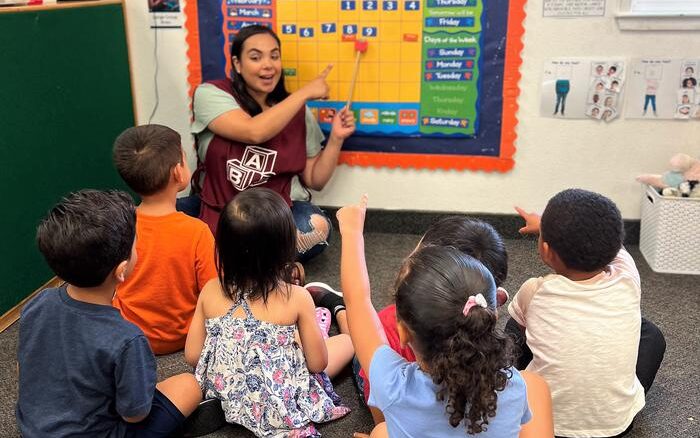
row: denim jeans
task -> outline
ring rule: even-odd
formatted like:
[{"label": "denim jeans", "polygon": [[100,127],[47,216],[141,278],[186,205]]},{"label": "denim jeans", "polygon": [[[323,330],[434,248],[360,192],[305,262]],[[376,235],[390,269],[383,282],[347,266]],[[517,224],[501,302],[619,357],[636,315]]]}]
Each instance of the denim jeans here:
[{"label": "denim jeans", "polygon": [[558,114],[559,110],[561,104],[561,114],[564,115],[565,113],[565,108],[566,100],[568,92],[564,93],[561,93],[557,92],[556,95],[556,104],[554,114]]},{"label": "denim jeans", "polygon": [[199,195],[193,194],[184,197],[178,198],[176,202],[176,209],[190,216],[194,217],[198,217],[200,212],[201,205],[201,201]]},{"label": "denim jeans", "polygon": [[652,95],[646,94],[645,96],[644,109],[643,107],[644,112],[646,112],[649,105],[651,102],[652,109],[655,113],[656,111],[656,95]]},{"label": "denim jeans", "polygon": [[[304,262],[309,260],[322,252],[328,246],[328,242],[332,229],[332,225],[330,220],[320,208],[308,201],[294,201],[291,208],[294,220],[297,228],[300,233],[307,233],[312,231],[310,220],[311,214],[316,214],[325,218],[328,223],[329,229],[329,234],[327,238],[312,247],[308,250],[302,253],[298,253],[297,257],[299,261]],[[176,204],[176,209],[190,216],[197,217],[199,216],[201,201],[198,195],[189,195],[189,196],[178,198]]]},{"label": "denim jeans", "polygon": [[291,209],[298,232],[305,233],[312,231],[312,227],[310,222],[312,213],[322,216],[328,222],[328,236],[323,240],[306,251],[302,253],[297,253],[298,261],[305,262],[318,255],[328,246],[328,242],[332,231],[332,223],[325,213],[317,206],[308,201],[293,201]]}]

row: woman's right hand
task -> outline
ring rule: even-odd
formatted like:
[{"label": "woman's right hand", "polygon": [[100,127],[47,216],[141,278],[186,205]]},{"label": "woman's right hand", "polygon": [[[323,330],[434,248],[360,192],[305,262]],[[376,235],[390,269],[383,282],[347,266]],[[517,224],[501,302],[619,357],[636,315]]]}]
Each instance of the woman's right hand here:
[{"label": "woman's right hand", "polygon": [[328,66],[314,79],[302,87],[300,90],[303,93],[307,100],[324,99],[328,98],[330,89],[326,81],[327,76],[333,68],[333,64],[328,64]]}]

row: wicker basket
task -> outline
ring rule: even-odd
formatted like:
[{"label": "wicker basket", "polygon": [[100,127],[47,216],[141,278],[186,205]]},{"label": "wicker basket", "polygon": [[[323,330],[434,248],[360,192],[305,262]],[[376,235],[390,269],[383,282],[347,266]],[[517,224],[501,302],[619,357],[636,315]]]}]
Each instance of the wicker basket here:
[{"label": "wicker basket", "polygon": [[640,240],[640,250],[653,271],[664,273],[689,274],[700,275],[700,198],[663,197],[653,187],[644,186],[642,202]]}]

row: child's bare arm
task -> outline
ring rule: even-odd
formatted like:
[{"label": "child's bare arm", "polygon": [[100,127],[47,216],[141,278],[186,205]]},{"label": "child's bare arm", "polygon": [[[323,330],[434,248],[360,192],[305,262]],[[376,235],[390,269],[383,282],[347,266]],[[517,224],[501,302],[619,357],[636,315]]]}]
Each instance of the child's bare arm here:
[{"label": "child's bare arm", "polygon": [[359,205],[346,206],[337,212],[342,238],[341,267],[341,282],[346,308],[350,334],[356,354],[363,369],[369,370],[372,357],[375,352],[382,344],[386,344],[385,336],[375,309],[372,304],[370,294],[370,286],[365,259],[363,231],[367,199],[364,195]]},{"label": "child's bare arm", "polygon": [[524,227],[520,228],[519,232],[522,234],[540,234],[540,227],[541,215],[531,212],[529,213],[521,208],[516,206],[515,209],[518,213],[526,222]]},{"label": "child's bare arm", "polygon": [[[184,356],[187,363],[194,368],[197,366],[204,344],[206,338],[205,319],[203,308],[203,302],[207,295],[208,288],[205,286],[200,295],[197,304],[189,329],[185,345]],[[215,281],[219,280],[211,280]]]},{"label": "child's bare arm", "polygon": [[327,348],[319,327],[316,321],[315,306],[311,295],[304,289],[294,285],[294,300],[296,304],[298,317],[297,322],[298,331],[301,342],[302,349],[310,372],[317,373],[324,371],[328,364],[328,355]]}]

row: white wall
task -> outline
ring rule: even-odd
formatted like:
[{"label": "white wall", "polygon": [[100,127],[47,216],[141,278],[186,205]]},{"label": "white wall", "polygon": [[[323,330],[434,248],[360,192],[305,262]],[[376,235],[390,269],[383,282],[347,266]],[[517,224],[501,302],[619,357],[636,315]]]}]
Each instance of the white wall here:
[{"label": "white wall", "polygon": [[[672,153],[683,152],[700,157],[700,122],[620,120],[607,124],[584,120],[564,120],[539,117],[540,84],[544,59],[552,57],[700,57],[698,46],[691,43],[699,38],[698,32],[619,32],[614,17],[618,1],[608,0],[606,17],[577,19],[543,19],[542,0],[530,0],[526,5],[526,13],[519,118],[514,170],[505,174],[477,172],[435,171],[340,166],[324,191],[314,195],[314,201],[322,205],[339,206],[358,200],[361,193],[369,192],[371,208],[494,213],[512,213],[514,203],[535,210],[543,208],[548,198],[566,187],[581,187],[607,194],[618,204],[625,218],[639,218],[641,190],[633,178],[640,173],[662,173]],[[184,135],[188,132],[188,108],[184,30],[158,30],[160,106],[152,122],[168,124]],[[139,123],[146,123],[154,103],[153,74],[153,29],[148,29],[146,0],[127,0],[131,56]],[[189,139],[185,146],[192,147]]]},{"label": "white wall", "polygon": [[[190,133],[190,105],[188,93],[186,43],[184,29],[152,29],[146,0],[125,0],[127,30],[132,77],[138,124],[155,123],[169,126],[179,132],[183,139],[183,145],[188,155],[189,161],[192,166],[196,163],[193,146],[193,139]],[[159,106],[153,114],[157,100]],[[158,83],[157,91],[155,85],[156,79]],[[184,7],[183,0],[180,7]]]}]

